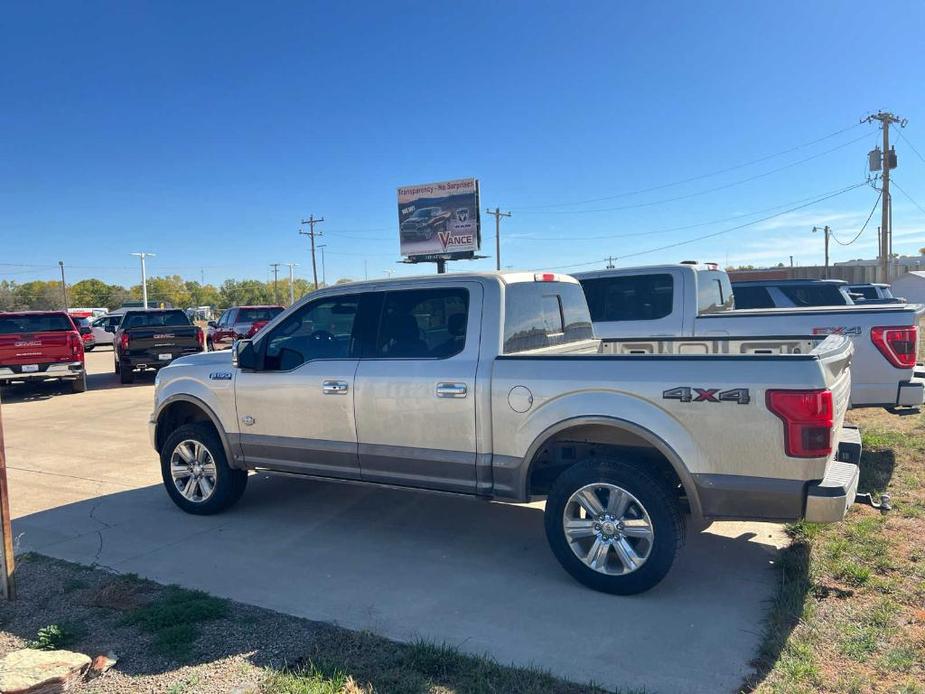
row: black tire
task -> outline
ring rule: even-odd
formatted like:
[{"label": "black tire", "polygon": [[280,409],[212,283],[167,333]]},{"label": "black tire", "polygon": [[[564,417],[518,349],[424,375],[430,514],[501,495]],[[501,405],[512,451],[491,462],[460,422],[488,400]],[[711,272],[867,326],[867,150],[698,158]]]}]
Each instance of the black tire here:
[{"label": "black tire", "polygon": [[[232,506],[240,499],[246,488],[248,476],[246,471],[233,469],[228,466],[222,443],[216,433],[208,424],[188,424],[180,427],[171,433],[165,441],[160,453],[163,482],[168,494],[175,504],[185,512],[196,515],[211,515],[222,511]],[[206,448],[214,461],[216,470],[215,483],[211,495],[203,501],[192,501],[184,497],[174,482],[170,470],[171,457],[178,445],[187,440],[196,441]]]},{"label": "black tire", "polygon": [[132,384],[134,381],[134,373],[132,367],[124,362],[120,361],[117,366],[117,371],[119,375],[120,383],[125,384]]},{"label": "black tire", "polygon": [[86,371],[81,373],[79,378],[71,382],[71,388],[73,393],[84,393],[87,389],[87,376]]},{"label": "black tire", "polygon": [[211,352],[215,351],[215,348],[210,338],[206,343],[206,350],[207,352]]},{"label": "black tire", "polygon": [[[670,487],[657,473],[648,473],[635,466],[616,460],[594,460],[577,464],[563,472],[555,481],[547,499],[544,518],[547,538],[553,553],[566,571],[581,583],[595,590],[612,594],[629,595],[646,591],[660,582],[670,570],[678,550],[683,543],[685,528],[676,493]],[[645,509],[651,521],[653,538],[648,556],[639,568],[622,575],[610,575],[589,567],[572,550],[564,531],[564,515],[570,496],[581,488],[596,483],[612,484],[630,493]]]}]

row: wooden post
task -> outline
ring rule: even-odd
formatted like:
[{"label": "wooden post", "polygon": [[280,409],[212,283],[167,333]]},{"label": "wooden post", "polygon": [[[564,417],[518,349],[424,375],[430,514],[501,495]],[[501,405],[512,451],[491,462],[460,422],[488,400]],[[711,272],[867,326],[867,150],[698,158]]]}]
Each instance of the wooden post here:
[{"label": "wooden post", "polygon": [[15,564],[9,503],[8,488],[2,418],[2,404],[0,404],[0,544],[2,544],[2,551],[0,551],[0,594],[9,601],[16,598],[14,576]]}]

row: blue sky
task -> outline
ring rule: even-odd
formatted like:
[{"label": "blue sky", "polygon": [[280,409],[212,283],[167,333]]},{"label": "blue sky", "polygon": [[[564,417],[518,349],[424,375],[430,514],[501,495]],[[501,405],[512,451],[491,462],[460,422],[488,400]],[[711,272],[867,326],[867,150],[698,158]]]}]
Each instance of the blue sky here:
[{"label": "blue sky", "polygon": [[[314,2],[5,2],[0,31],[0,279],[55,278],[59,258],[69,266],[69,282],[90,275],[121,284],[137,282],[135,250],[155,252],[149,271],[217,282],[229,276],[267,278],[271,262],[298,262],[298,276],[311,276],[306,239],[296,234],[301,216],[324,216],[327,280],[431,271],[433,266],[399,266],[395,191],[398,186],[475,175],[481,182],[482,204],[514,211],[503,223],[502,264],[518,268],[599,268],[598,259],[612,255],[622,266],[693,258],[733,263],[822,262],[822,239],[809,228],[828,223],[843,241],[854,237],[873,207],[877,192],[866,186],[748,227],[659,252],[649,250],[716,232],[786,210],[865,180],[866,153],[881,137],[874,125],[856,125],[861,117],[883,107],[910,119],[903,135],[925,156],[925,55],[921,50],[925,5],[915,2],[638,3],[622,2]],[[925,245],[925,213],[894,189],[895,251],[908,252]],[[903,139],[893,137],[901,160],[894,179],[925,208],[925,163]],[[879,210],[854,246],[832,248],[834,260],[874,256]],[[886,59],[878,53],[877,18],[889,24],[890,51]],[[483,217],[484,252],[493,256],[493,219]],[[491,260],[452,264],[451,270],[494,269]]]}]

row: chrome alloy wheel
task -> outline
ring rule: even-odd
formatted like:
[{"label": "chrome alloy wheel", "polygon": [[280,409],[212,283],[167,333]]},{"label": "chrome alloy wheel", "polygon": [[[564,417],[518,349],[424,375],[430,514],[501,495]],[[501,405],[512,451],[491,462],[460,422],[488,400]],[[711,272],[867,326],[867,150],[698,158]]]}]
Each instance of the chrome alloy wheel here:
[{"label": "chrome alloy wheel", "polygon": [[646,562],[653,548],[654,532],[649,514],[637,498],[621,487],[608,483],[595,483],[579,488],[570,496],[563,513],[563,531],[573,553],[589,568],[607,575],[626,575],[638,569]]},{"label": "chrome alloy wheel", "polygon": [[185,499],[195,503],[201,503],[210,498],[214,491],[216,483],[216,466],[212,454],[201,442],[192,439],[188,439],[181,442],[175,447],[170,460],[170,473],[176,488]]}]

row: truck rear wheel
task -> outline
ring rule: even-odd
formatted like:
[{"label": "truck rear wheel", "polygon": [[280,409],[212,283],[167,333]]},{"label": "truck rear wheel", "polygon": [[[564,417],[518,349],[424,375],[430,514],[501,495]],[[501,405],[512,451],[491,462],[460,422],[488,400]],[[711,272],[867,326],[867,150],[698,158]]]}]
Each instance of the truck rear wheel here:
[{"label": "truck rear wheel", "polygon": [[553,553],[565,570],[581,583],[597,591],[625,595],[643,592],[658,584],[669,571],[684,537],[684,524],[678,502],[668,485],[659,478],[618,460],[595,460],[577,464],[564,472],[555,480],[546,502],[545,523],[547,538]]},{"label": "truck rear wheel", "polygon": [[169,495],[177,506],[188,513],[199,515],[211,515],[224,510],[238,501],[245,490],[247,482],[247,471],[229,468],[221,441],[209,426],[201,424],[190,424],[179,427],[167,439],[161,449],[162,479]]},{"label": "truck rear wheel", "polygon": [[118,364],[118,372],[121,384],[130,384],[134,382],[134,373],[131,365],[121,361]]},{"label": "truck rear wheel", "polygon": [[73,393],[81,393],[87,391],[87,375],[85,370],[77,379],[71,382],[71,388]]}]

